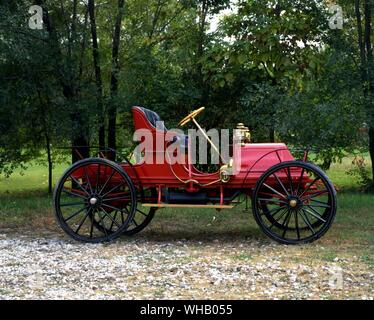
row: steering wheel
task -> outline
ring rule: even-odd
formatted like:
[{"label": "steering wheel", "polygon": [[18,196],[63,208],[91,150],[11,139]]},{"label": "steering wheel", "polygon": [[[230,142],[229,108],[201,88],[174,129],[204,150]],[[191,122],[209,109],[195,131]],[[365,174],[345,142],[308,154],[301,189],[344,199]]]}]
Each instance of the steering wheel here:
[{"label": "steering wheel", "polygon": [[186,124],[192,119],[194,118],[202,112],[205,108],[206,107],[202,107],[193,111],[179,122],[180,127],[181,126],[184,126]]}]

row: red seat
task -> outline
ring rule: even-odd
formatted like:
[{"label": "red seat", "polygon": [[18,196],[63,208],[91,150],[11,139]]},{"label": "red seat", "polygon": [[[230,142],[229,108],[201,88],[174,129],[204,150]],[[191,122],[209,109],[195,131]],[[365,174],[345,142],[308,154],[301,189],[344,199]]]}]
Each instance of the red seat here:
[{"label": "red seat", "polygon": [[[134,126],[135,130],[143,129],[147,129],[151,131],[154,138],[154,142],[156,142],[156,135],[159,134],[165,135],[168,131],[166,127],[160,117],[157,113],[144,107],[134,106],[132,109],[133,118]],[[178,141],[181,147],[185,150],[187,149],[188,141],[188,136],[183,134],[179,134],[175,132],[174,135],[173,142]]]},{"label": "red seat", "polygon": [[168,130],[167,129],[164,124],[159,115],[155,112],[151,110],[144,108],[145,107],[133,106],[132,109],[133,118],[135,130],[147,128],[145,129],[156,129],[157,121],[158,122],[158,127],[157,129],[159,129],[165,132]]}]

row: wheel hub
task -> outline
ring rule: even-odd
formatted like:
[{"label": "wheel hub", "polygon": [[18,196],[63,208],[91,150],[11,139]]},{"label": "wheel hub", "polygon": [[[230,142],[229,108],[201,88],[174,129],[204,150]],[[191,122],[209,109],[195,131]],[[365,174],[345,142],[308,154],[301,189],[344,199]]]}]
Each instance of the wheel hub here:
[{"label": "wheel hub", "polygon": [[290,207],[295,208],[297,205],[297,200],[293,199],[289,201],[289,203]]},{"label": "wheel hub", "polygon": [[296,210],[302,206],[303,204],[301,200],[297,197],[293,196],[288,199],[288,207],[291,209]]},{"label": "wheel hub", "polygon": [[101,199],[98,195],[94,194],[92,195],[88,198],[88,203],[92,208],[96,208],[100,206],[101,204]]},{"label": "wheel hub", "polygon": [[92,197],[89,201],[91,205],[96,205],[98,201],[98,199],[94,197]]}]

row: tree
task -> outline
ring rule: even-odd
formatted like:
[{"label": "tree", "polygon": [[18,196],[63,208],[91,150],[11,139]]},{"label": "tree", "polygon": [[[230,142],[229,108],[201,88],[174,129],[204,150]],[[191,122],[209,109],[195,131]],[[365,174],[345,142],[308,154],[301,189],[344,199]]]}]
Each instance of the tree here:
[{"label": "tree", "polygon": [[[364,96],[366,101],[366,105],[368,125],[369,146],[369,150],[372,162],[372,169],[373,177],[372,175],[373,187],[374,185],[374,105],[373,101],[374,97],[374,81],[373,76],[374,66],[372,40],[371,41],[372,33],[372,19],[373,2],[368,0],[355,0],[354,4],[356,17],[357,39],[359,51],[361,76]],[[362,9],[364,13],[364,22],[362,18]]]},{"label": "tree", "polygon": [[[77,39],[76,28],[78,21],[77,11],[78,1],[76,0],[73,1],[73,13],[70,24],[65,19],[65,24],[67,37],[67,41],[63,41],[58,38],[58,32],[54,27],[53,22],[48,9],[43,0],[36,0],[35,3],[43,8],[43,21],[48,33],[49,52],[54,60],[54,72],[61,85],[63,94],[66,99],[68,106],[71,110],[71,118],[73,127],[71,140],[72,144],[72,161],[74,162],[80,159],[80,155],[85,158],[89,156],[88,141],[88,136],[87,117],[80,112],[78,105],[79,88],[77,84],[80,80],[77,76],[78,69],[74,57],[73,49],[76,50],[79,48]],[[67,55],[64,54],[60,45],[61,41],[67,48]],[[63,17],[66,18],[67,15],[62,5],[57,12],[61,11]]]},{"label": "tree", "polygon": [[[285,96],[288,90],[297,86],[308,71],[312,72],[319,69],[317,56],[326,27],[326,12],[319,2],[313,0],[303,1],[276,0],[266,1],[252,0],[238,3],[238,12],[226,18],[224,28],[226,35],[235,39],[231,49],[231,61],[240,65],[247,70],[250,78],[257,85],[262,82],[266,86],[270,85],[276,88],[272,91],[282,92]],[[264,110],[264,115],[268,120],[266,126],[268,130],[270,142],[275,140],[275,124],[277,111],[269,105]],[[253,87],[249,82],[248,87],[251,92]]]},{"label": "tree", "polygon": [[22,25],[26,19],[25,14],[18,14],[17,7],[11,9],[4,6],[1,13],[6,19],[2,20],[5,26],[4,31],[0,36],[1,40],[1,70],[2,84],[0,90],[2,94],[0,121],[2,125],[0,147],[0,171],[9,174],[17,167],[25,168],[31,160],[36,160],[46,155],[48,167],[48,192],[52,193],[52,177],[53,161],[52,146],[53,142],[58,140],[61,134],[60,127],[57,123],[63,123],[62,114],[54,113],[55,102],[50,99],[56,92],[59,86],[50,74],[54,67],[54,61],[48,57],[48,42],[46,38],[31,32],[15,32],[15,30],[22,30]]},{"label": "tree", "polygon": [[[124,0],[118,0],[118,12],[114,28],[112,44],[112,62],[110,80],[110,85],[111,101],[108,107],[108,147],[112,150],[116,150],[116,136],[117,114],[117,102],[118,84],[119,62],[119,57],[120,37],[122,21],[123,14],[124,8]],[[115,159],[115,152],[110,152],[110,158]]]},{"label": "tree", "polygon": [[93,62],[94,66],[96,83],[97,97],[98,116],[99,130],[98,137],[99,143],[99,147],[105,149],[105,119],[104,115],[103,92],[103,86],[101,72],[100,59],[100,55],[98,45],[97,32],[95,14],[95,0],[88,0],[88,9],[90,20],[91,30],[92,48]]},{"label": "tree", "polygon": [[[201,105],[210,110],[201,119],[205,127],[234,127],[237,122],[247,122],[251,128],[255,142],[281,140],[295,147],[308,147],[319,150],[319,158],[327,166],[345,154],[364,147],[363,127],[368,126],[369,147],[373,149],[373,102],[371,9],[369,0],[339,1],[344,7],[345,18],[343,30],[329,30],[325,1],[311,0],[230,1],[226,0],[119,0],[115,1],[95,0],[21,1],[0,4],[0,94],[0,171],[10,173],[16,166],[24,166],[28,161],[44,157],[49,165],[50,177],[56,156],[63,153],[59,147],[78,145],[71,161],[88,156],[95,145],[116,149],[131,146],[132,127],[131,106],[142,105],[157,111],[169,126],[175,126],[183,115]],[[30,30],[27,25],[27,6],[37,3],[43,7],[44,30]],[[230,6],[237,9],[222,18],[216,30],[209,30],[211,18]],[[115,154],[106,154],[114,159]]]}]

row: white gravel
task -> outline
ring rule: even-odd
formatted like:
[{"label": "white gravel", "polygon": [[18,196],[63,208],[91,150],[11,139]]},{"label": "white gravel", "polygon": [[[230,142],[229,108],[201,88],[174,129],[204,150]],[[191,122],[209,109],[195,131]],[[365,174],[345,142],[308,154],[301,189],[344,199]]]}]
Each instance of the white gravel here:
[{"label": "white gravel", "polygon": [[[310,260],[301,261],[289,259],[293,255],[300,254],[306,247],[288,247],[270,243],[265,244],[254,240],[232,241],[223,241],[217,240],[204,242],[185,240],[163,242],[149,241],[144,237],[136,237],[130,240],[124,239],[108,244],[83,244],[69,239],[61,233],[48,233],[36,236],[0,234],[0,299],[194,299],[318,299],[374,299],[374,272],[368,265],[338,257],[332,261]],[[324,249],[316,247],[317,252]]]}]

